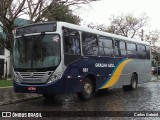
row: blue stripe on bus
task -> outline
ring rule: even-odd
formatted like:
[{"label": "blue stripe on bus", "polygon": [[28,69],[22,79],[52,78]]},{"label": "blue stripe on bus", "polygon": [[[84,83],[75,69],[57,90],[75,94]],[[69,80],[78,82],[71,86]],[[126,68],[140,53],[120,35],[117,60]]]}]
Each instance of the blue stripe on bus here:
[{"label": "blue stripe on bus", "polygon": [[126,60],[128,59],[123,59],[123,60],[119,62],[113,70],[110,76],[109,78],[108,76],[108,80],[107,78],[103,85],[100,86],[99,89],[102,89],[109,81],[113,75],[114,73],[121,63],[122,63]]}]

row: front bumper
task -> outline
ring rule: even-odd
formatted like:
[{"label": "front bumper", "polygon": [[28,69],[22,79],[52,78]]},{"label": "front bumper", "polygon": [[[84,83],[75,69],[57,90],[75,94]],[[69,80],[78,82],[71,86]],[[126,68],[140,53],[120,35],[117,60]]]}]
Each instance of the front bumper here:
[{"label": "front bumper", "polygon": [[59,82],[61,81],[59,80],[50,84],[41,84],[37,85],[33,84],[25,84],[17,83],[17,82],[13,80],[14,90],[16,93],[32,93],[47,94],[55,94],[64,93],[66,92],[62,83],[63,82]]}]

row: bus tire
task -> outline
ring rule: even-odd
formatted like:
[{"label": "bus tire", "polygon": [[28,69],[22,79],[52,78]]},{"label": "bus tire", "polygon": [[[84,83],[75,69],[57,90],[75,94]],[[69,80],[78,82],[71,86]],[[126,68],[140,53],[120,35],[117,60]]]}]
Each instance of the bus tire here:
[{"label": "bus tire", "polygon": [[131,90],[135,90],[137,87],[138,79],[137,81],[137,76],[134,74],[132,74],[131,79],[131,83],[130,87],[131,85]]},{"label": "bus tire", "polygon": [[137,87],[138,79],[137,81],[137,76],[134,74],[133,73],[131,77],[131,81],[130,85],[127,85],[123,86],[124,91],[132,91],[136,89]]},{"label": "bus tire", "polygon": [[77,95],[80,100],[85,100],[83,101],[91,99],[93,95],[95,90],[94,91],[94,86],[91,80],[89,79],[91,78],[86,78],[83,85],[82,91],[77,93]]},{"label": "bus tire", "polygon": [[42,94],[44,98],[50,100],[48,99],[53,99],[55,96],[55,94]]}]

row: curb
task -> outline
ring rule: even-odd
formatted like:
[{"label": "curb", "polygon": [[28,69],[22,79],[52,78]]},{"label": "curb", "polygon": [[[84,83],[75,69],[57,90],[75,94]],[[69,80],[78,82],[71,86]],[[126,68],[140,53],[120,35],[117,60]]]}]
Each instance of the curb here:
[{"label": "curb", "polygon": [[2,89],[13,88],[13,86],[9,86],[5,87],[0,87],[0,89]]},{"label": "curb", "polygon": [[10,100],[9,99],[5,101],[1,102],[0,101],[0,106],[5,105],[12,104],[20,102],[24,102],[29,100],[33,100],[38,98],[42,96],[37,96],[37,97],[23,98],[22,99]]},{"label": "curb", "polygon": [[16,93],[13,91],[13,87],[2,87],[4,88],[0,88],[0,106],[10,104],[21,102],[23,102],[29,100],[36,99],[42,96],[43,95],[37,94],[32,93],[34,94],[31,93]]}]

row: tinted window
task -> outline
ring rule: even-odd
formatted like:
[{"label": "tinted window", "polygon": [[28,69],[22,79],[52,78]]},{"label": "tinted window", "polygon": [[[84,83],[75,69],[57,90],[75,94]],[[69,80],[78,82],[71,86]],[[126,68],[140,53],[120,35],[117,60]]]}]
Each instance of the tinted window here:
[{"label": "tinted window", "polygon": [[146,59],[147,57],[146,51],[146,47],[144,45],[138,44],[137,43],[137,47],[138,57],[140,59]]},{"label": "tinted window", "polygon": [[137,58],[137,52],[135,51],[127,51],[127,54],[128,58]]},{"label": "tinted window", "polygon": [[112,48],[113,45],[112,40],[111,38],[103,37],[99,37],[99,43],[98,41],[99,45],[99,46],[103,47]]},{"label": "tinted window", "polygon": [[98,39],[99,51],[99,55],[106,56],[113,56],[113,40],[112,39],[108,37],[100,36]]},{"label": "tinted window", "polygon": [[132,43],[127,43],[127,50],[134,51],[136,51],[136,44]]},{"label": "tinted window", "polygon": [[148,46],[146,46],[146,49],[147,59],[150,59],[150,47]]},{"label": "tinted window", "polygon": [[55,34],[48,34],[43,36],[39,35],[20,37],[15,39],[13,55],[14,62],[13,63],[15,68],[24,68],[35,69],[39,68],[40,69],[44,69],[54,67],[58,65],[60,61],[60,36]]},{"label": "tinted window", "polygon": [[114,44],[115,48],[114,51],[114,55],[117,57],[126,57],[126,51],[125,46],[125,42],[120,40],[115,40]]},{"label": "tinted window", "polygon": [[114,42],[114,49],[115,47],[114,52],[114,56],[119,57],[120,57],[120,53],[121,55],[119,48],[119,41],[117,40],[115,41]]},{"label": "tinted window", "polygon": [[138,43],[137,47],[137,51],[140,52],[145,52],[146,50],[144,45],[139,45]]},{"label": "tinted window", "polygon": [[65,29],[64,29],[63,33],[64,31],[64,52],[68,54],[77,55],[81,54],[80,53],[80,37],[79,32],[75,30]]},{"label": "tinted window", "polygon": [[134,43],[132,43],[128,42],[127,45],[127,54],[128,58],[137,58],[136,44]]},{"label": "tinted window", "polygon": [[120,44],[120,49],[126,50],[125,43],[126,42],[121,41]]},{"label": "tinted window", "polygon": [[83,54],[86,55],[97,55],[98,53],[98,47],[97,36],[95,34],[87,33],[83,32],[85,33],[82,33],[83,48]]}]

